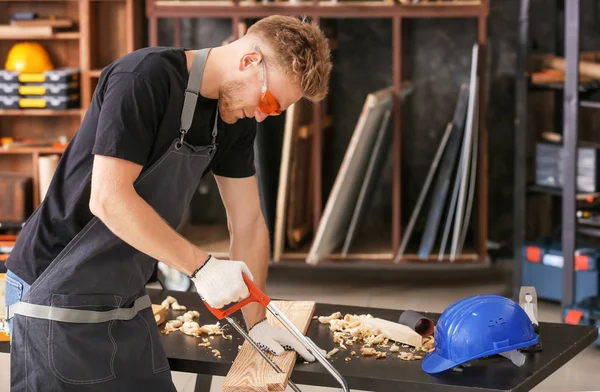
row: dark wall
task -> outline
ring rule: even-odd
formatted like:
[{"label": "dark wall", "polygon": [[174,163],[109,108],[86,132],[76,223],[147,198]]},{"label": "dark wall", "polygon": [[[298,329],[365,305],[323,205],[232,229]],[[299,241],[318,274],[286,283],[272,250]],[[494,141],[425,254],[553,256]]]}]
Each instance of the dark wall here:
[{"label": "dark wall", "polygon": [[[477,24],[475,19],[417,19],[403,21],[402,37],[404,58],[403,77],[412,81],[415,91],[404,106],[404,117],[402,155],[403,222],[407,222],[416,201],[446,124],[452,117],[460,84],[469,81],[472,44],[477,40]],[[334,67],[331,80],[331,89],[334,100],[334,126],[325,134],[324,145],[332,150],[324,154],[323,178],[326,198],[346,149],[367,93],[392,85],[392,25],[389,19],[340,19],[326,21],[337,33],[337,49],[334,53]],[[519,0],[492,0],[488,31],[489,40],[488,99],[487,121],[489,137],[489,239],[510,244],[512,240],[512,207],[514,110],[514,79],[517,56]],[[532,0],[532,38],[535,51],[552,51],[562,39],[563,15],[552,0]],[[183,20],[182,46],[194,48],[220,45],[231,33],[231,22],[226,19]],[[389,226],[391,207],[391,156],[370,213],[370,223],[376,224],[382,222]],[[598,34],[597,1],[583,0],[582,5],[582,50],[597,50],[600,45]],[[172,45],[173,22],[164,19],[159,25],[160,45]],[[426,209],[416,229],[423,226]],[[273,148],[282,140],[278,136]],[[274,169],[279,169],[275,158]]]}]

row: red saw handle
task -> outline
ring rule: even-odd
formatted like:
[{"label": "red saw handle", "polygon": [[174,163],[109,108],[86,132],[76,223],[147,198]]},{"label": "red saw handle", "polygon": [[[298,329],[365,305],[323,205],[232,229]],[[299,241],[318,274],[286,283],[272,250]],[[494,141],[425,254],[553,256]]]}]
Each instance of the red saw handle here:
[{"label": "red saw handle", "polygon": [[217,309],[212,307],[205,301],[203,301],[208,310],[220,320],[230,315],[243,307],[248,304],[252,302],[258,302],[266,308],[271,300],[247,275],[243,273],[243,278],[249,290],[249,296],[243,300],[233,305],[229,308],[225,309]]}]

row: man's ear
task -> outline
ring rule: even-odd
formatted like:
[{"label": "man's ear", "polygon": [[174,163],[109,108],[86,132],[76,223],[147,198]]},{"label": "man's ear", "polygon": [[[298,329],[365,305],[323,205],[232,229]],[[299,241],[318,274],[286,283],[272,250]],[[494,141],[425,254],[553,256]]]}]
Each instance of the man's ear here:
[{"label": "man's ear", "polygon": [[240,62],[240,70],[242,71],[250,67],[259,65],[261,60],[262,60],[260,53],[254,50],[251,50],[243,55]]}]

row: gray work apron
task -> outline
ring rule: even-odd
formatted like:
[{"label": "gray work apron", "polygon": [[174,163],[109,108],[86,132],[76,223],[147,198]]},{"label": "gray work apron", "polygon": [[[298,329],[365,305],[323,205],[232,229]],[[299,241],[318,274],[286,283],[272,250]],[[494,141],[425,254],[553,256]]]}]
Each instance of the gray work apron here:
[{"label": "gray work apron", "polygon": [[[100,220],[94,217],[72,240],[33,284],[21,302],[10,307],[9,314],[13,319],[13,332],[11,350],[11,392],[30,391],[137,391],[155,392],[174,391],[170,369],[151,307],[150,300],[144,288],[154,269],[156,260],[130,246],[112,233]],[[185,142],[184,137],[192,122],[209,48],[196,53],[190,74],[181,116],[180,135],[157,161],[142,172],[135,183],[135,189],[174,229],[178,226],[204,172],[215,153],[218,116],[217,111],[212,133],[212,144],[204,146],[192,146]]]}]

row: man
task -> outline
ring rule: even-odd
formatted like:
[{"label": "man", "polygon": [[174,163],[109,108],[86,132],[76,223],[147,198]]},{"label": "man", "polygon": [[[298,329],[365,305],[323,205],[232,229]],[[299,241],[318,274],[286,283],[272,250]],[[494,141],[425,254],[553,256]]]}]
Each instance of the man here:
[{"label": "man", "polygon": [[[104,69],[83,123],[63,155],[45,199],[25,225],[6,264],[8,268],[6,298],[11,318],[11,386],[13,391],[97,391],[173,391],[169,367],[144,287],[158,260],[189,276],[198,292],[211,307],[220,308],[248,297],[248,290],[243,280],[244,273],[264,290],[266,283],[269,239],[260,207],[253,163],[253,144],[256,124],[270,115],[278,115],[302,97],[316,102],[326,96],[331,65],[328,42],[317,26],[290,17],[270,16],[251,26],[244,37],[228,45],[196,51],[173,48],[146,48],[130,53]],[[203,174],[213,171],[227,212],[231,241],[231,260],[219,260],[185,240],[175,231]],[[253,302],[241,309],[252,338],[264,349],[276,355],[293,348],[308,361],[315,360],[285,329],[268,325],[264,307]]]}]

